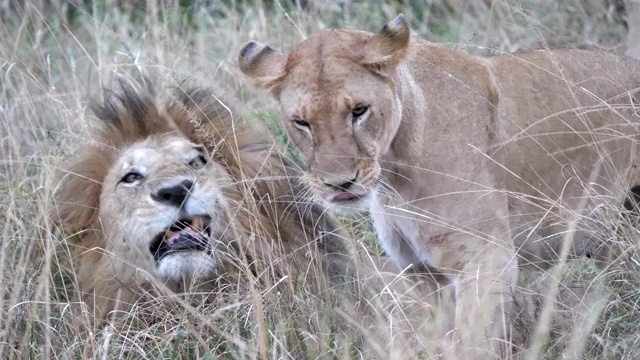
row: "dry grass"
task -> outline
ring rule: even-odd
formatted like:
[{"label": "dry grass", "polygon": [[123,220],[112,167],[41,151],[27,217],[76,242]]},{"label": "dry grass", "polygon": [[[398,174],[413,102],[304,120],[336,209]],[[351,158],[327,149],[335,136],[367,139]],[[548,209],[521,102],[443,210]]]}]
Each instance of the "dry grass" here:
[{"label": "dry grass", "polygon": [[[413,301],[383,291],[370,301],[374,306],[387,308],[365,328],[340,304],[340,298],[312,296],[303,284],[289,283],[278,292],[265,292],[262,300],[229,296],[216,309],[186,305],[170,306],[164,298],[151,299],[101,333],[81,333],[71,313],[78,305],[73,277],[62,269],[68,260],[62,237],[47,225],[45,213],[53,207],[54,170],[74,155],[75,144],[83,142],[91,124],[86,121],[86,100],[97,93],[105,76],[122,69],[139,69],[157,78],[158,88],[172,89],[186,81],[217,85],[244,102],[245,113],[257,121],[270,121],[278,114],[271,99],[248,86],[236,65],[236,56],[244,42],[253,38],[284,50],[319,28],[342,26],[375,30],[402,11],[415,31],[433,41],[452,43],[474,53],[496,53],[537,47],[595,45],[623,53],[626,31],[619,17],[597,1],[453,1],[445,2],[390,1],[383,5],[373,1],[310,1],[305,10],[297,1],[140,1],[118,6],[119,1],[8,1],[0,1],[0,209],[1,238],[0,265],[0,358],[403,358],[429,358],[427,342],[433,332],[423,321],[415,336],[390,329],[407,319],[420,319],[429,309],[404,307]],[[638,234],[631,230],[610,244],[618,257],[610,267],[599,271],[587,260],[562,269],[560,279],[551,279],[551,274],[522,273],[521,286],[543,292],[550,280],[559,280],[561,290],[593,288],[596,296],[574,297],[562,311],[557,330],[547,338],[529,339],[538,349],[528,358],[605,359],[640,359],[640,257],[637,252]],[[361,246],[373,246],[373,235],[362,220],[355,223]]]}]

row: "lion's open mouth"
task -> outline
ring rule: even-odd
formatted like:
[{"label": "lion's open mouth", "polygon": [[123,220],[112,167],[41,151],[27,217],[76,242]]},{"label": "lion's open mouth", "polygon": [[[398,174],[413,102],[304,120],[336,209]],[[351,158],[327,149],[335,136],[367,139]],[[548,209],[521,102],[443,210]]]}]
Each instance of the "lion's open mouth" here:
[{"label": "lion's open mouth", "polygon": [[156,263],[168,255],[175,253],[189,251],[206,251],[211,234],[211,218],[208,216],[194,216],[180,219],[174,223],[155,237],[150,246],[150,251],[153,255]]}]

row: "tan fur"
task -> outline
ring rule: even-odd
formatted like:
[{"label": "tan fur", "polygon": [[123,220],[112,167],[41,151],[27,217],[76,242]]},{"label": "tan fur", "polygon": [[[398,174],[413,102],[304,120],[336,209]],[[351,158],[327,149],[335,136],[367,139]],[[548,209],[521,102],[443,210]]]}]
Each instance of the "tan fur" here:
[{"label": "tan fur", "polygon": [[[331,274],[345,274],[352,258],[350,244],[344,242],[339,223],[321,207],[312,204],[303,197],[302,188],[295,183],[295,166],[280,154],[267,130],[258,125],[236,119],[211,89],[197,89],[186,92],[182,100],[172,100],[165,106],[157,106],[151,86],[137,88],[123,79],[118,92],[106,91],[104,101],[93,108],[101,122],[100,131],[88,142],[78,147],[78,155],[66,169],[56,196],[57,206],[52,218],[59,227],[76,235],[68,239],[76,247],[74,269],[83,299],[99,323],[115,311],[126,311],[139,297],[142,290],[151,289],[153,284],[165,284],[170,290],[180,292],[195,287],[212,289],[223,277],[227,280],[246,266],[262,266],[275,274],[294,269],[308,269],[309,262],[318,264]],[[184,252],[156,263],[150,248],[151,241],[157,234],[180,217],[203,212],[212,217],[211,255],[201,251]],[[189,196],[180,206],[171,206],[153,199],[152,195],[185,179],[193,180],[194,184]],[[142,182],[131,185],[120,181],[131,165],[146,175]],[[190,163],[200,157],[197,146],[205,148],[206,164]]]},{"label": "tan fur", "polygon": [[[547,267],[558,258],[564,239],[571,240],[568,253],[576,255],[593,252],[607,232],[611,209],[617,210],[629,188],[639,181],[629,173],[635,160],[638,119],[633,108],[640,79],[638,62],[609,53],[578,50],[543,50],[481,58],[411,36],[405,19],[401,15],[375,34],[356,30],[322,30],[296,46],[288,55],[251,41],[243,49],[239,59],[240,67],[258,86],[269,90],[281,105],[287,131],[308,161],[305,179],[314,190],[316,198],[339,209],[370,209],[381,244],[401,267],[424,264],[442,271],[456,288],[455,328],[460,359],[485,358],[491,353],[500,354],[505,327],[503,312],[511,307],[509,299],[517,278],[516,247],[521,265]],[[334,202],[336,194],[361,195],[359,201]],[[353,115],[362,105],[369,107],[362,116]]]}]

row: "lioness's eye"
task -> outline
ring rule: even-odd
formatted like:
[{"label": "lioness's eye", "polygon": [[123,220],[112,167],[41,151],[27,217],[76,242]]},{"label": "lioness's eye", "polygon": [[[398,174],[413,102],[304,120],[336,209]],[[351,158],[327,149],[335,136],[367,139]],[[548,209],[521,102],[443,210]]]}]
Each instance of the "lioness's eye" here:
[{"label": "lioness's eye", "polygon": [[137,172],[130,172],[121,178],[120,182],[123,183],[131,184],[137,181],[141,181],[144,177],[143,175]]},{"label": "lioness's eye", "polygon": [[368,109],[368,106],[362,105],[357,105],[356,107],[352,109],[352,115],[354,120],[365,114]]},{"label": "lioness's eye", "polygon": [[195,169],[199,169],[203,167],[207,164],[207,158],[203,155],[199,155],[194,159],[189,162],[189,166],[190,166]]},{"label": "lioness's eye", "polygon": [[295,126],[300,129],[305,131],[310,129],[310,125],[307,121],[300,119],[295,119],[293,120],[292,120]]}]

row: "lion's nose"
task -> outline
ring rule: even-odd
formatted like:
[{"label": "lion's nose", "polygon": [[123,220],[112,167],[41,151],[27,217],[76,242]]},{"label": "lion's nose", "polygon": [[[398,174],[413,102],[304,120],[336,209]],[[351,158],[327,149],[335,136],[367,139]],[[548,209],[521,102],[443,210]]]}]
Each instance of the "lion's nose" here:
[{"label": "lion's nose", "polygon": [[181,207],[191,192],[193,188],[193,182],[189,180],[184,180],[176,185],[159,189],[156,193],[151,195],[152,199],[158,202],[168,205],[172,205],[177,207]]},{"label": "lion's nose", "polygon": [[340,191],[345,191],[349,189],[352,185],[356,183],[357,177],[354,177],[350,179],[345,181],[346,180],[340,179],[333,179],[329,180],[327,179],[323,179],[324,184],[329,187]]}]

